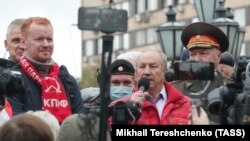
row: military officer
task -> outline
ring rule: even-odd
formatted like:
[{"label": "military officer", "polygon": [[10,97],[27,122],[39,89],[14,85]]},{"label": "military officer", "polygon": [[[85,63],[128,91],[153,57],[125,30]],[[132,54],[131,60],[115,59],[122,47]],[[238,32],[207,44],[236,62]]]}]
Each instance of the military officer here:
[{"label": "military officer", "polygon": [[[207,23],[201,22],[197,22],[189,25],[184,29],[181,36],[181,40],[185,48],[188,49],[189,55],[189,60],[204,62],[213,62],[215,70],[215,79],[207,81],[198,80],[194,80],[188,81],[189,80],[181,81],[175,81],[178,83],[175,83],[176,88],[183,92],[184,94],[188,95],[193,99],[199,99],[202,106],[208,113],[210,124],[218,124],[219,120],[218,116],[213,116],[208,109],[208,100],[207,96],[210,91],[222,85],[223,85],[223,79],[221,75],[217,71],[217,67],[220,61],[221,53],[225,52],[228,49],[229,43],[227,36],[217,27],[213,25]],[[218,113],[215,114],[218,115]]]}]

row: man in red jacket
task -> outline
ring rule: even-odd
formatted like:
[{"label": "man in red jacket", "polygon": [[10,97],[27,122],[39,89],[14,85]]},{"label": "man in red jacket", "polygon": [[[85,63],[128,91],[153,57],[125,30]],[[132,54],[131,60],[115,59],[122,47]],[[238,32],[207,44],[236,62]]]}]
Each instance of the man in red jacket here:
[{"label": "man in red jacket", "polygon": [[134,93],[129,97],[122,98],[116,101],[111,104],[112,105],[119,101],[131,101],[134,105],[138,105],[141,110],[141,115],[139,118],[134,124],[141,125],[169,125],[167,124],[177,125],[188,124],[190,120],[189,117],[191,105],[190,104],[190,98],[184,95],[171,84],[165,80],[165,75],[167,71],[167,60],[166,55],[162,52],[158,50],[148,50],[141,55],[140,55],[136,61],[136,65],[135,78],[137,82],[142,78],[147,78],[149,81],[149,88],[144,92],[136,88]]}]

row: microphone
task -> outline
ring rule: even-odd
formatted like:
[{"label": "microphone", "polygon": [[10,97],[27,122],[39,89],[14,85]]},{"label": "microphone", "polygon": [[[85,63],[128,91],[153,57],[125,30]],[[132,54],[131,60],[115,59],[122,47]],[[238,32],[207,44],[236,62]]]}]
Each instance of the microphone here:
[{"label": "microphone", "polygon": [[149,79],[148,79],[144,77],[142,77],[138,82],[138,86],[140,90],[140,91],[144,92],[145,91],[149,88]]}]

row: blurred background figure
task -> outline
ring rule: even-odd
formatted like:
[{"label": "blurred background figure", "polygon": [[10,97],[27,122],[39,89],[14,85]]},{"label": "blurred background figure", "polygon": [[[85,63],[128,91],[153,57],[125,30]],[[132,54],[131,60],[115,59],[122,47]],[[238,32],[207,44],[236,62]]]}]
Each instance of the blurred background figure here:
[{"label": "blurred background figure", "polygon": [[[168,68],[168,70],[166,74],[165,75],[165,79],[169,82],[173,84],[177,83],[182,80],[176,80],[175,78],[174,69],[172,68]],[[189,54],[188,49],[184,49],[184,51],[183,49],[180,55],[180,60],[183,61],[189,61]]]},{"label": "blurred background figure", "polygon": [[227,51],[226,51],[221,54],[221,58],[219,63],[217,67],[218,72],[227,79],[230,80],[232,80],[234,68],[234,64],[235,62],[231,53]]},{"label": "blurred background figure", "polygon": [[54,136],[54,140],[56,140],[57,135],[60,129],[60,125],[58,121],[55,116],[48,111],[47,110],[45,111],[29,111],[26,113],[31,114],[38,117],[48,124],[51,128],[52,132]]},{"label": "blurred background figure", "polygon": [[85,88],[81,89],[81,95],[83,102],[84,106],[85,105],[100,106],[101,101],[100,100],[100,88],[96,87],[87,87],[89,88]]},{"label": "blurred background figure", "polygon": [[189,59],[189,53],[188,49],[185,49],[181,52],[180,57],[181,61],[188,61]]},{"label": "blurred background figure", "polygon": [[[95,111],[88,111],[91,109],[86,109],[82,112],[84,113],[74,114],[69,116],[65,119],[61,125],[61,126],[57,139],[57,141],[96,141],[98,140],[99,130],[99,113]],[[107,130],[107,141],[111,141],[110,133]]]},{"label": "blurred background figure", "polygon": [[143,52],[135,51],[132,51],[128,52],[121,54],[117,56],[117,59],[124,59],[130,62],[133,66],[135,69],[135,64],[136,60],[142,53]]},{"label": "blurred background figure", "polygon": [[40,118],[30,114],[24,113],[13,117],[3,125],[0,129],[0,140],[3,141],[54,141],[53,133],[52,133],[51,129],[47,123],[40,119]]}]

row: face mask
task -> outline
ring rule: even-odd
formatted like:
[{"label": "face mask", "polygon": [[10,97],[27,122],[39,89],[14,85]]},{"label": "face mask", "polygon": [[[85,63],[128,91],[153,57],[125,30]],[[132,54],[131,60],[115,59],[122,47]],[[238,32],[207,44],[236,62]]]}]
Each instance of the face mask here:
[{"label": "face mask", "polygon": [[133,88],[132,87],[120,86],[112,86],[110,90],[110,95],[111,101],[113,101],[123,97],[126,96],[132,95]]}]

